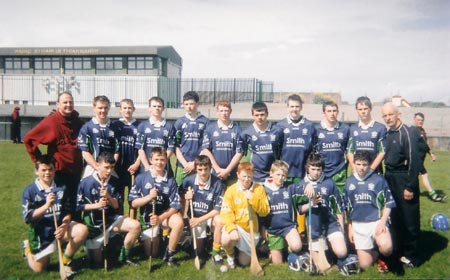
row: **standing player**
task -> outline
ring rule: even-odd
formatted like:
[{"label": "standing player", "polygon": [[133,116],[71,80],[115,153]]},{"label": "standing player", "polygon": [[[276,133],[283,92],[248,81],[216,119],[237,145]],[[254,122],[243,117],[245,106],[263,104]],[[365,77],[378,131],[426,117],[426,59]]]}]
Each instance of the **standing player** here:
[{"label": "standing player", "polygon": [[[306,165],[306,175],[302,181],[296,186],[298,187],[297,194],[293,197],[297,201],[305,201],[307,194],[305,191],[309,186],[312,186],[316,195],[315,199],[311,199],[312,205],[310,221],[311,221],[311,237],[312,242],[310,249],[312,253],[313,262],[317,264],[319,261],[319,238],[322,237],[327,239],[331,246],[332,250],[338,259],[339,270],[343,271],[344,262],[347,255],[347,249],[343,231],[343,219],[341,206],[342,206],[341,196],[334,182],[330,179],[326,177],[323,171],[325,167],[325,161],[319,154],[311,153],[308,157]],[[302,205],[298,205],[299,212],[308,214],[310,205],[306,203]]]},{"label": "standing player", "polygon": [[[89,230],[89,238],[85,243],[89,259],[92,259],[96,265],[100,264],[102,259],[101,247],[104,243],[104,235],[108,239],[114,235],[120,233],[125,233],[124,243],[119,256],[119,262],[126,265],[137,266],[130,258],[130,250],[139,236],[140,232],[140,227],[139,222],[131,218],[116,214],[119,205],[120,195],[115,191],[119,184],[119,179],[112,175],[115,164],[115,160],[112,153],[104,151],[97,158],[97,170],[90,176],[83,178],[79,185],[77,207],[79,211],[83,211],[83,219]],[[105,211],[106,225],[106,233],[103,232],[103,218],[102,211]],[[108,257],[104,254],[104,258]]]},{"label": "standing player", "polygon": [[227,260],[228,266],[233,270],[236,266],[234,260],[234,246],[239,250],[238,259],[240,265],[247,266],[250,264],[251,247],[250,234],[250,218],[252,218],[255,243],[256,245],[260,237],[259,230],[258,217],[263,217],[269,214],[270,208],[265,191],[263,186],[257,183],[253,182],[253,177],[254,171],[253,164],[248,162],[243,162],[238,165],[238,181],[226,189],[220,213],[223,225],[222,236],[222,245],[227,256]]},{"label": "standing player", "polygon": [[98,164],[96,160],[99,154],[104,151],[115,153],[114,158],[118,160],[118,150],[117,141],[115,137],[114,132],[110,127],[110,121],[108,117],[108,113],[110,109],[110,101],[106,96],[102,95],[100,96],[96,96],[93,101],[93,109],[95,116],[88,122],[83,125],[79,133],[78,140],[78,147],[82,152],[83,158],[87,164],[83,177],[91,176],[98,168]]},{"label": "standing player", "polygon": [[135,149],[135,143],[137,136],[137,127],[139,123],[136,119],[133,118],[133,113],[135,109],[133,101],[130,99],[123,99],[120,103],[120,112],[122,117],[118,120],[112,123],[111,127],[117,140],[119,148],[119,158],[115,167],[118,176],[120,181],[120,184],[117,190],[119,193],[122,200],[120,201],[119,214],[123,214],[123,203],[125,187],[131,188],[131,176],[138,172],[140,164],[140,161],[137,156],[137,152]]},{"label": "standing player", "polygon": [[276,160],[272,165],[270,171],[270,178],[266,179],[264,186],[268,199],[270,207],[270,212],[263,220],[263,238],[267,239],[270,252],[270,259],[273,264],[281,264],[283,261],[283,252],[286,248],[287,243],[289,251],[298,254],[302,248],[302,244],[299,233],[296,229],[295,217],[297,213],[293,203],[293,199],[295,188],[294,184],[289,185],[285,184],[288,172],[289,166],[285,161]]},{"label": "standing player", "polygon": [[[182,217],[180,213],[181,209],[180,198],[178,192],[178,187],[174,179],[168,175],[166,170],[167,160],[167,153],[165,149],[160,147],[154,147],[150,154],[150,170],[138,175],[132,188],[129,195],[129,202],[132,207],[140,209],[138,218],[141,224],[143,232],[141,238],[144,242],[145,251],[148,256],[156,256],[159,249],[159,239],[154,237],[158,236],[160,227],[165,228],[171,228],[169,241],[164,259],[170,267],[178,266],[174,257],[178,243],[181,237],[184,225]],[[155,213],[153,216],[153,207],[155,207]]]},{"label": "standing player", "polygon": [[57,102],[57,111],[45,118],[25,135],[24,142],[26,149],[34,163],[43,155],[38,145],[47,145],[47,154],[55,160],[55,181],[57,185],[65,185],[69,204],[72,210],[72,220],[81,221],[80,214],[75,212],[76,204],[76,196],[79,182],[83,171],[81,151],[77,147],[78,134],[83,124],[79,116],[78,112],[74,110],[74,104],[72,95],[68,92],[63,92],[58,95]]},{"label": "standing player", "polygon": [[[315,134],[315,128],[313,123],[300,114],[304,103],[299,95],[290,95],[287,100],[288,116],[276,124],[281,130],[282,143],[281,150],[281,160],[285,161],[289,166],[286,182],[291,183],[298,183],[305,174],[304,168],[308,154],[310,153],[313,147],[313,138]],[[305,230],[305,219],[303,214],[299,214],[297,218],[298,230],[302,234]]]},{"label": "standing player", "polygon": [[208,118],[198,112],[198,107],[199,97],[197,93],[193,91],[189,91],[183,95],[183,106],[186,112],[184,116],[178,119],[175,124],[176,135],[175,142],[177,162],[176,173],[175,173],[178,186],[181,186],[183,180],[186,176],[194,171],[194,158],[199,155],[201,151],[203,138],[204,138],[204,132],[209,122]]},{"label": "standing player", "polygon": [[341,195],[344,195],[344,188],[347,175],[347,160],[346,156],[349,133],[349,126],[338,121],[337,118],[339,112],[337,104],[333,101],[327,101],[322,105],[324,116],[325,118],[321,121],[320,125],[316,127],[315,145],[318,152],[321,155],[325,162],[323,173],[326,178],[331,178],[335,183]]},{"label": "standing player", "polygon": [[241,137],[246,154],[251,151],[251,162],[254,167],[254,181],[260,183],[264,183],[265,179],[269,177],[269,173],[271,165],[274,161],[280,157],[280,141],[281,133],[277,127],[268,121],[268,109],[266,104],[262,102],[255,102],[252,106],[252,110],[253,124],[248,127],[242,132]]},{"label": "standing player", "polygon": [[353,172],[355,172],[353,164],[353,156],[356,151],[362,150],[369,151],[371,156],[370,161],[370,170],[382,174],[382,167],[381,163],[384,157],[385,150],[383,140],[386,134],[386,127],[382,124],[374,120],[371,115],[372,107],[371,100],[365,96],[361,96],[356,101],[356,108],[359,118],[359,122],[350,126],[350,137],[348,143],[348,149],[347,158]]},{"label": "standing player", "polygon": [[435,202],[440,202],[446,199],[447,197],[446,195],[442,195],[437,193],[432,187],[428,174],[427,170],[425,169],[424,162],[428,153],[433,163],[436,159],[436,156],[432,153],[430,148],[427,142],[427,135],[425,129],[423,128],[424,120],[424,114],[419,112],[414,115],[414,119],[415,125],[418,129],[421,136],[423,140],[419,148],[420,158],[422,162],[421,168],[419,172],[423,184],[427,192],[430,199]]},{"label": "standing player", "polygon": [[[41,272],[46,269],[50,261],[50,254],[57,251],[56,239],[64,239],[68,244],[63,255],[63,263],[66,274],[70,276],[74,274],[70,266],[70,264],[75,253],[84,242],[88,234],[87,228],[82,224],[71,221],[70,213],[64,200],[66,199],[65,186],[57,185],[54,180],[55,169],[51,156],[45,155],[35,162],[35,173],[37,177],[34,183],[27,186],[24,190],[22,196],[22,215],[25,222],[29,224],[28,235],[28,240],[24,240],[24,256],[29,267],[35,272]],[[55,228],[53,212],[54,210],[59,226]]]},{"label": "standing player", "polygon": [[[401,262],[397,263],[408,267],[414,267],[420,264],[418,257],[420,229],[420,194],[418,177],[421,164],[418,152],[419,140],[423,140],[418,133],[417,129],[413,129],[403,124],[400,118],[401,114],[398,109],[393,103],[385,103],[382,108],[382,115],[385,122],[389,129],[386,136],[385,173],[385,177],[391,189],[392,194],[395,200],[397,207],[392,209],[391,218],[393,227],[394,257]],[[398,272],[401,272],[401,267],[397,267]]]},{"label": "standing player", "polygon": [[[174,153],[175,147],[174,149],[175,130],[173,124],[165,120],[162,116],[164,109],[164,99],[155,96],[149,99],[149,110],[150,116],[148,120],[140,123],[138,127],[138,137],[136,141],[136,149],[138,149],[139,157],[142,164],[141,171],[146,171],[150,170],[150,164],[149,160],[151,151],[154,147],[163,147],[167,152],[167,156],[169,163],[171,155]],[[168,166],[169,173],[172,174],[170,164]]]},{"label": "standing player", "polygon": [[[347,179],[345,190],[345,196],[348,216],[349,238],[350,242],[355,244],[360,266],[362,268],[366,268],[373,264],[378,256],[378,251],[384,256],[389,257],[392,252],[392,241],[388,226],[388,221],[391,210],[395,205],[389,186],[383,177],[376,173],[370,172],[370,161],[372,156],[369,151],[359,150],[354,153],[353,160],[354,174]],[[380,273],[387,273],[388,269],[385,261],[380,258],[378,261],[378,269]],[[378,250],[374,248],[376,243]]]},{"label": "standing player", "polygon": [[230,117],[232,111],[230,102],[225,100],[223,101],[219,101],[216,106],[218,119],[217,122],[210,122],[205,131],[201,154],[207,155],[211,159],[214,174],[218,176],[227,186],[236,181],[236,173],[237,167],[243,155],[243,146],[240,138],[241,130],[239,124],[233,122]]},{"label": "standing player", "polygon": [[205,155],[198,155],[194,161],[196,174],[190,175],[184,179],[180,192],[185,202],[183,204],[188,206],[190,204],[186,201],[192,200],[193,208],[193,213],[190,213],[190,207],[188,213],[190,227],[196,231],[196,236],[197,240],[192,242],[197,242],[197,249],[201,256],[205,247],[206,234],[208,226],[213,234],[213,240],[211,256],[214,264],[222,264],[223,260],[219,253],[221,248],[221,237],[222,225],[220,217],[220,211],[225,187],[222,181],[217,177],[211,173],[212,165],[210,159]]}]

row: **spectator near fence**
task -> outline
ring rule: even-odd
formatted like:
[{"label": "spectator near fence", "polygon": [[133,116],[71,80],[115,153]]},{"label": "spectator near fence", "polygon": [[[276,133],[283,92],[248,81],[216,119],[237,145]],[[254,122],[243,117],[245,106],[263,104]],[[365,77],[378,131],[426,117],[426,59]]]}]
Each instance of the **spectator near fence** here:
[{"label": "spectator near fence", "polygon": [[15,145],[16,144],[22,143],[21,136],[21,119],[19,111],[20,111],[20,107],[16,106],[11,116],[12,120],[11,131],[11,139]]}]

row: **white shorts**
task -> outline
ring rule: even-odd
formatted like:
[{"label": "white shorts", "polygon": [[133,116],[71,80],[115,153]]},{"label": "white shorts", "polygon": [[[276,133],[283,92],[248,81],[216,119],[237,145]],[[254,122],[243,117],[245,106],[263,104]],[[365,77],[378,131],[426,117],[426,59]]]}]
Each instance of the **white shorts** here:
[{"label": "white shorts", "polygon": [[154,226],[143,231],[142,231],[140,236],[141,240],[145,240],[156,237],[159,235],[160,227],[159,225],[155,226]]},{"label": "white shorts", "polygon": [[378,225],[379,221],[376,221],[372,222],[352,222],[353,235],[354,239],[355,247],[356,250],[370,250],[374,248],[374,238],[376,226]]},{"label": "white shorts", "polygon": [[[344,236],[342,232],[341,231],[337,231],[332,233],[327,236],[327,240],[330,241],[338,237],[343,239],[344,241]],[[311,250],[314,251],[318,251],[320,250],[319,241],[320,240],[316,240],[311,243]],[[324,250],[328,250],[327,241],[326,243],[324,239]]]},{"label": "white shorts", "polygon": [[[239,237],[239,240],[236,246],[239,250],[243,252],[249,256],[251,256],[251,252],[250,233],[245,231],[244,229],[237,225],[236,224],[236,229],[238,233]],[[254,233],[254,239],[255,245],[259,243],[260,236],[259,231],[258,233]],[[226,227],[223,227],[222,231],[224,231]]]},{"label": "white shorts", "polygon": [[[103,245],[104,235],[103,233],[91,239],[86,239],[85,244],[86,249],[91,250],[98,249]],[[113,232],[112,229],[118,224],[124,220],[126,218],[123,216],[119,216],[106,230],[106,239],[108,240],[112,237],[118,234],[117,232]]]},{"label": "white shorts", "polygon": [[196,238],[199,239],[206,238],[207,236],[207,228],[212,228],[212,218],[209,219],[199,224],[195,227],[194,226],[195,234]]}]

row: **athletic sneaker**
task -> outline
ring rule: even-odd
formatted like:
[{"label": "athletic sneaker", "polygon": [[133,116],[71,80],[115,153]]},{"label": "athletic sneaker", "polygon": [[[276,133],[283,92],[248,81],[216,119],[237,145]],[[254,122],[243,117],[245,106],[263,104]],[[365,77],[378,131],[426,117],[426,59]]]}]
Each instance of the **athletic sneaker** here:
[{"label": "athletic sneaker", "polygon": [[77,272],[73,271],[71,267],[66,265],[64,265],[64,270],[66,274],[67,278],[72,278],[70,277],[76,274],[76,273]]},{"label": "athletic sneaker", "polygon": [[212,256],[212,260],[214,263],[214,264],[218,265],[222,265],[223,263],[223,259],[221,255],[217,253],[218,254],[216,254]]},{"label": "athletic sneaker", "polygon": [[133,260],[127,259],[121,263],[124,265],[131,266],[139,266],[139,263],[135,262],[131,261]]},{"label": "athletic sneaker", "polygon": [[389,272],[388,266],[387,265],[383,260],[379,259],[378,260],[378,272],[382,274],[385,274]]},{"label": "athletic sneaker", "polygon": [[22,256],[25,260],[27,257],[28,253],[30,253],[29,241],[27,240],[23,240],[22,243]]},{"label": "athletic sneaker", "polygon": [[234,258],[230,256],[227,256],[227,263],[229,268],[231,269],[235,269],[236,267],[234,260]]},{"label": "athletic sneaker", "polygon": [[433,190],[433,191],[429,193],[429,198],[434,202],[441,202],[447,198],[447,196],[446,195],[442,195],[437,193]]},{"label": "athletic sneaker", "polygon": [[410,268],[414,268],[416,266],[413,261],[413,260],[408,258],[404,256],[403,255],[400,259],[400,261],[403,265],[404,266]]},{"label": "athletic sneaker", "polygon": [[166,252],[164,256],[163,260],[166,261],[167,265],[170,267],[175,267],[179,266],[179,265],[174,257],[174,252],[169,252],[167,249]]}]

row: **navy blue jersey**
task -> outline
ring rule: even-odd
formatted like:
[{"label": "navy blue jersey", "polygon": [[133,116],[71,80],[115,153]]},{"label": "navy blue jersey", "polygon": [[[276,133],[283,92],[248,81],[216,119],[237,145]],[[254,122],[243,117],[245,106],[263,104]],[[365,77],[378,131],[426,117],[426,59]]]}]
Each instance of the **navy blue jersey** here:
[{"label": "navy blue jersey", "polygon": [[33,212],[45,204],[47,196],[51,193],[55,193],[55,200],[53,204],[59,225],[63,217],[63,213],[66,212],[63,208],[64,203],[63,202],[65,186],[58,186],[53,182],[50,190],[45,190],[43,186],[40,183],[38,178],[35,182],[27,186],[22,193],[22,216],[25,223],[29,224],[28,237],[31,247],[32,248],[39,248],[43,249],[49,245],[55,238],[54,234],[55,230],[54,217],[53,219],[52,207],[48,208],[44,214],[37,220],[32,220]]},{"label": "navy blue jersey", "polygon": [[[202,142],[204,137],[204,132],[210,120],[203,115],[199,113],[195,119],[190,118],[187,114],[176,121],[175,126],[176,133],[175,140],[175,146],[179,148],[184,157],[187,162],[191,162],[200,154],[202,146]],[[177,162],[178,166],[182,166],[180,162]]]},{"label": "navy blue jersey", "polygon": [[[223,182],[216,176],[211,174],[208,182],[204,186],[200,187],[198,179],[196,174],[191,174],[184,179],[182,185],[180,189],[180,194],[183,195],[185,194],[189,187],[192,187],[194,193],[193,200],[193,205],[194,217],[200,217],[208,213],[213,210],[220,211],[222,203],[224,193],[225,189]],[[189,218],[191,216],[189,213]]]},{"label": "navy blue jersey", "polygon": [[143,149],[145,153],[149,158],[151,150],[155,147],[162,147],[169,151],[174,151],[174,147],[175,129],[172,123],[164,120],[160,123],[154,123],[150,118],[148,121],[142,122],[138,125],[138,137],[136,141],[136,149]]},{"label": "navy blue jersey", "polygon": [[302,178],[305,172],[304,168],[306,161],[308,155],[312,149],[313,145],[313,138],[315,134],[315,128],[312,122],[303,117],[299,122],[295,123],[288,117],[277,123],[277,125],[281,131],[282,140],[281,155],[281,160],[282,160],[289,164],[289,168],[287,178]]},{"label": "navy blue jersey", "polygon": [[[85,210],[86,204],[93,204],[98,202],[101,198],[100,193],[100,189],[102,185],[101,181],[98,178],[98,172],[93,172],[95,173],[83,179],[82,179],[78,187],[77,204],[77,211],[83,211],[83,219],[90,232],[94,230],[102,230],[103,224],[102,209],[89,210]],[[105,187],[111,196],[118,201],[121,199],[120,194],[116,190],[119,185],[119,179],[111,175],[105,183]],[[117,219],[116,211],[113,207],[107,206],[105,208],[106,222],[107,227]]]},{"label": "navy blue jersey", "polygon": [[[157,188],[158,192],[155,208],[155,214],[160,215],[170,208],[181,210],[180,197],[178,193],[178,187],[174,178],[168,178],[167,174],[163,180],[157,180],[157,178],[152,175],[151,171],[145,171],[147,172],[141,173],[137,176],[129,194],[128,200],[131,204],[133,200],[147,196],[153,188]],[[139,219],[144,227],[149,227],[149,216],[153,211],[152,203],[148,203],[139,209],[140,210]]]},{"label": "navy blue jersey", "polygon": [[269,177],[270,168],[273,162],[277,159],[279,159],[280,153],[280,145],[281,131],[276,126],[270,123],[265,131],[261,131],[258,129],[253,124],[248,127],[242,132],[241,137],[246,154],[249,150],[251,153],[251,162],[254,166],[254,180],[257,182],[264,182],[265,179]]},{"label": "navy blue jersey", "polygon": [[326,177],[330,178],[337,173],[347,167],[347,161],[346,154],[349,136],[349,126],[343,123],[337,122],[335,127],[331,130],[330,130],[322,123],[316,127],[315,148],[324,159],[325,163],[324,173]]},{"label": "navy blue jersey", "polygon": [[279,235],[285,236],[291,228],[296,228],[296,216],[297,212],[292,199],[295,191],[295,184],[288,185],[290,186],[285,185],[280,188],[276,188],[272,185],[266,182],[263,185],[265,189],[270,207],[270,211],[268,215],[263,218],[263,223],[267,230],[270,234]]},{"label": "navy blue jersey", "polygon": [[361,179],[356,173],[348,178],[345,187],[345,200],[346,206],[350,220],[358,222],[372,222],[381,219],[383,208],[394,208],[396,205],[391,193],[390,189],[385,179],[381,176],[373,172],[368,177]]},{"label": "navy blue jersey", "polygon": [[[242,131],[240,127],[237,123],[231,122],[229,126],[222,126],[218,121],[209,123],[205,131],[202,145],[202,149],[206,149],[210,150],[219,166],[225,169],[229,164],[234,156],[239,153],[243,153],[244,151],[241,138],[239,137]],[[236,177],[236,167],[235,170],[231,171],[230,175]]]},{"label": "navy blue jersey", "polygon": [[[343,202],[340,194],[334,182],[330,179],[326,178],[323,176],[316,181],[310,181],[307,176],[303,180],[296,185],[297,188],[294,199],[298,201],[303,201],[300,203],[309,203],[304,192],[306,185],[311,182],[314,188],[316,194],[320,194],[322,197],[322,202],[318,205],[313,206],[311,210],[311,227],[313,239],[321,235],[327,236],[330,225],[332,227],[337,225],[338,220],[336,215],[342,213]],[[298,205],[298,209],[300,210],[301,205]]]},{"label": "navy blue jersey", "polygon": [[371,163],[379,153],[384,153],[385,151],[383,140],[386,134],[386,127],[380,123],[373,120],[368,126],[364,126],[361,122],[351,125],[350,130],[350,135],[348,143],[348,152],[353,154],[359,150],[364,150],[370,152],[371,156]]},{"label": "navy blue jersey", "polygon": [[117,140],[119,149],[119,160],[116,164],[115,168],[120,172],[126,172],[130,166],[135,162],[137,158],[137,154],[135,148],[136,141],[138,133],[137,131],[137,127],[140,123],[134,119],[129,123],[121,118],[111,124],[111,128],[114,132],[114,134]]},{"label": "navy blue jersey", "polygon": [[88,122],[87,122],[81,127],[78,138],[78,150],[90,152],[95,160],[102,151],[108,151],[114,153],[118,152],[118,146],[117,141],[115,137],[114,131],[110,128],[110,124],[109,120],[105,125],[100,125],[95,117]]}]

